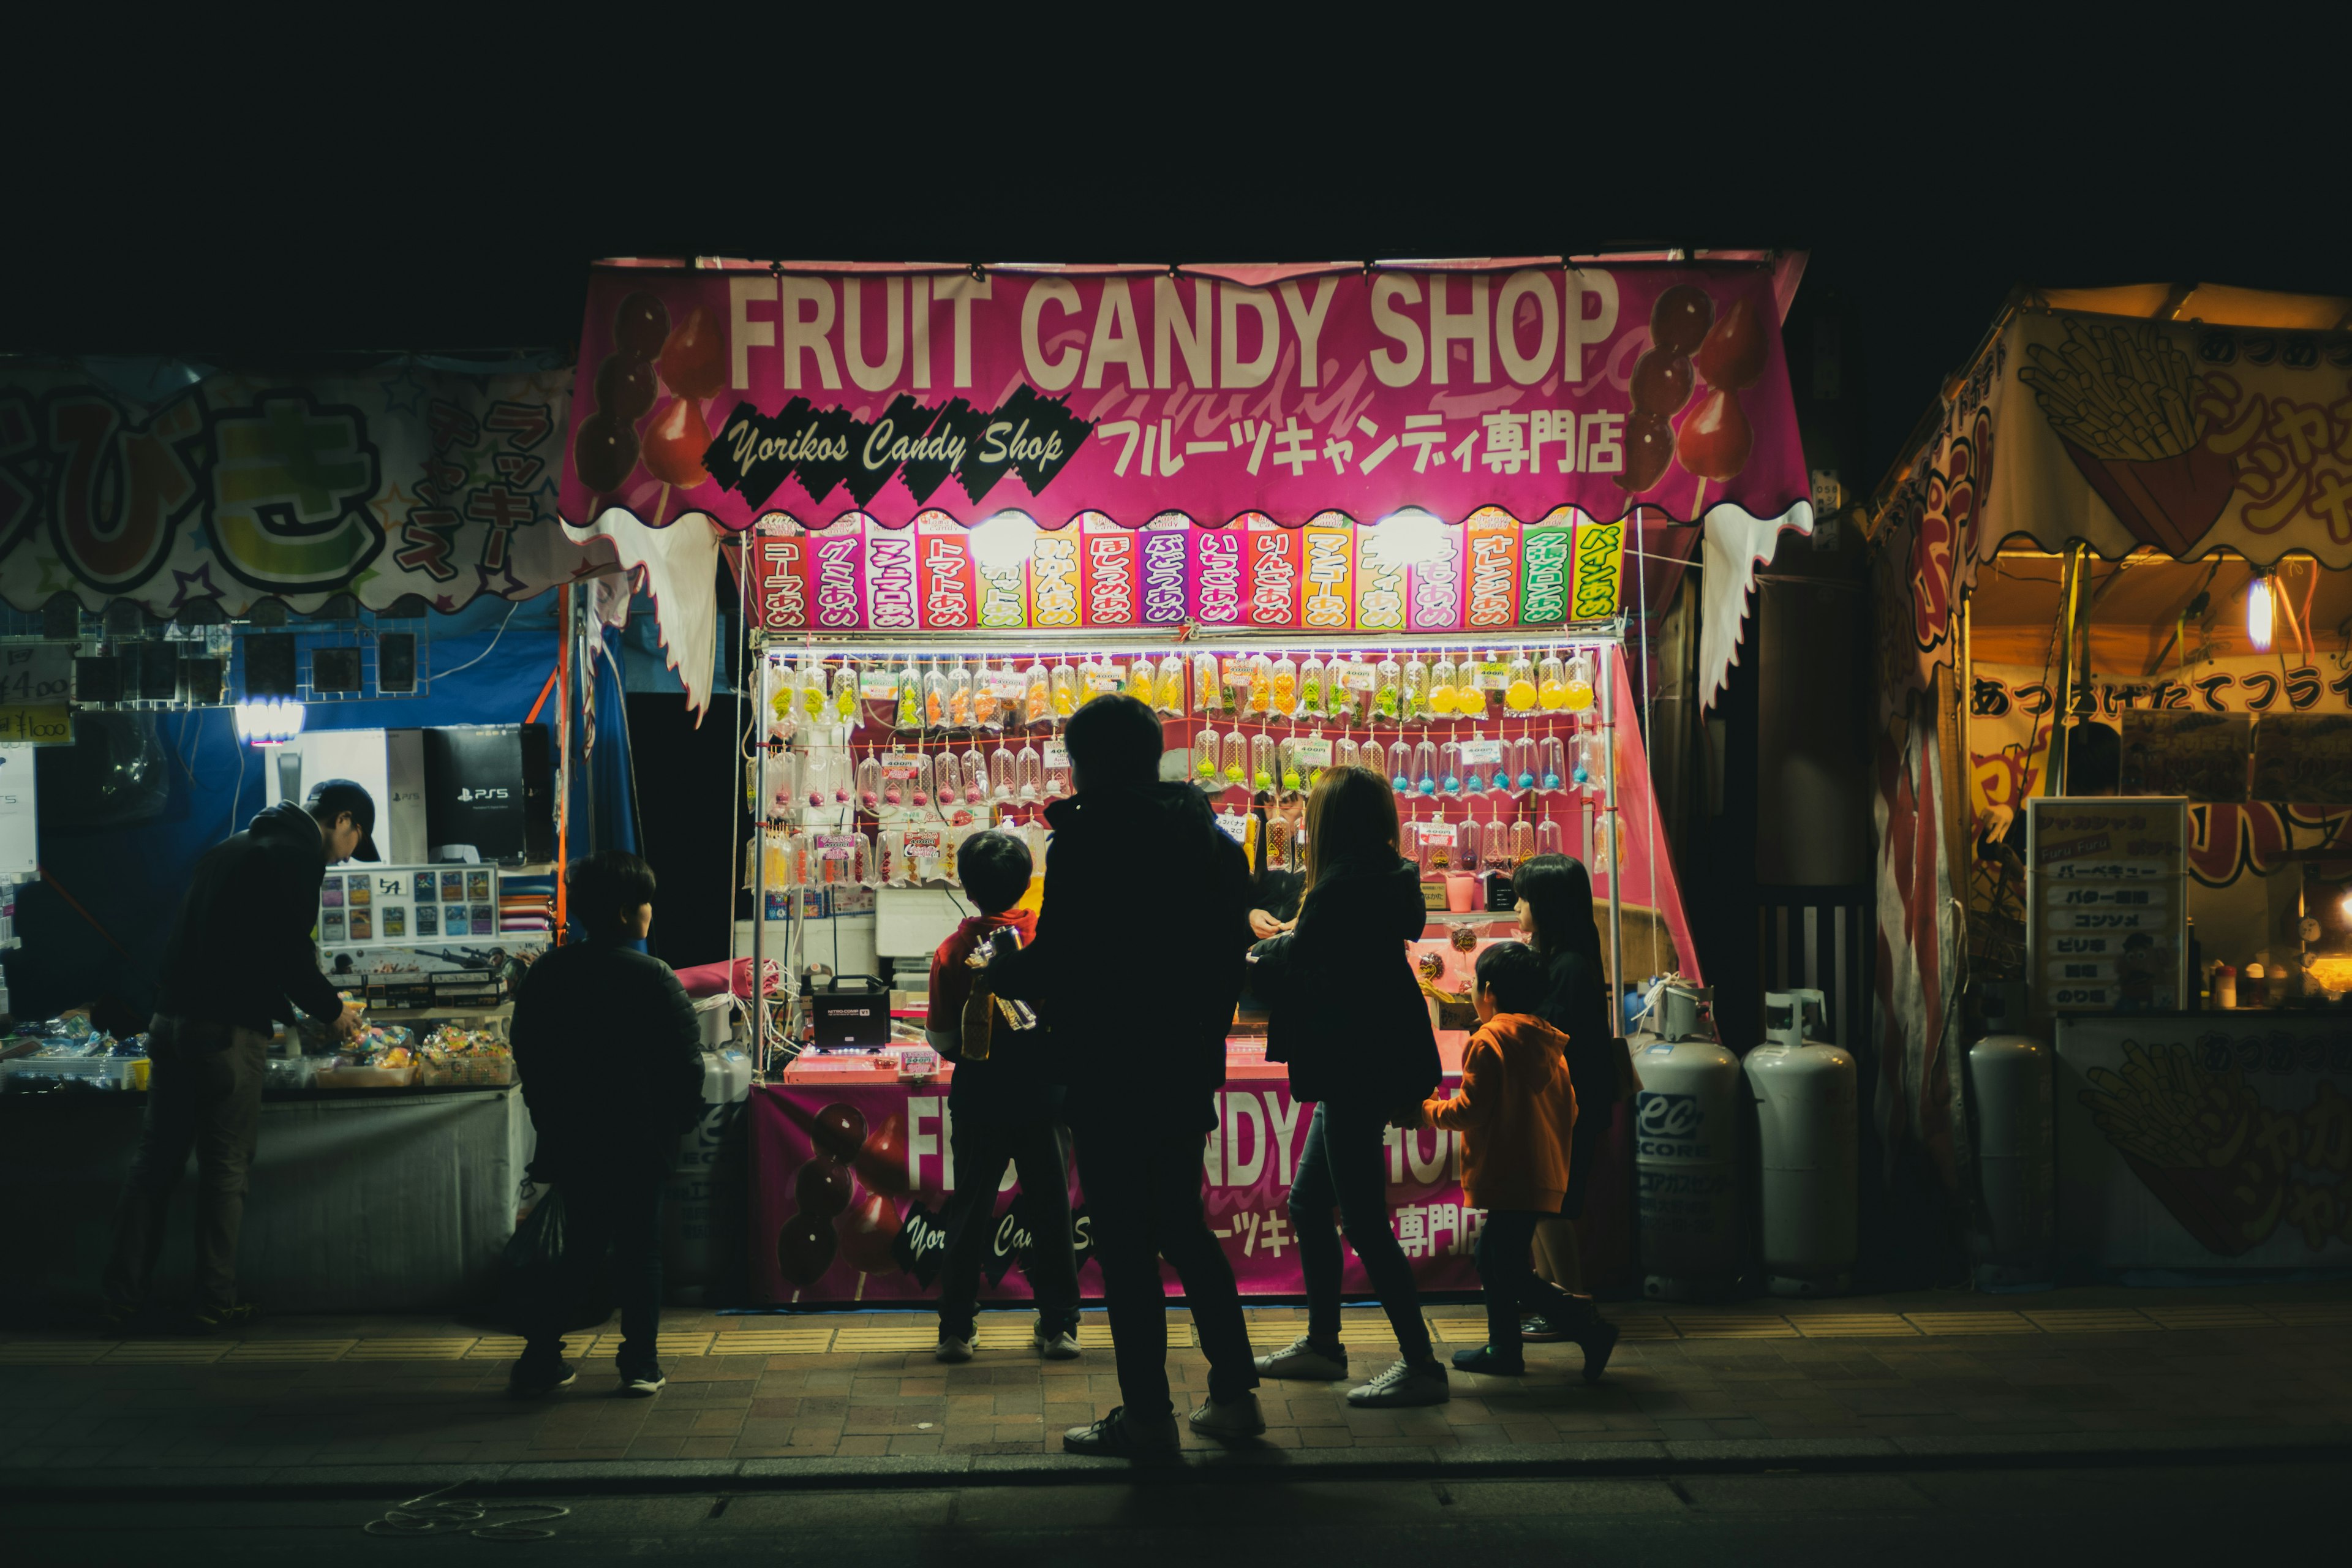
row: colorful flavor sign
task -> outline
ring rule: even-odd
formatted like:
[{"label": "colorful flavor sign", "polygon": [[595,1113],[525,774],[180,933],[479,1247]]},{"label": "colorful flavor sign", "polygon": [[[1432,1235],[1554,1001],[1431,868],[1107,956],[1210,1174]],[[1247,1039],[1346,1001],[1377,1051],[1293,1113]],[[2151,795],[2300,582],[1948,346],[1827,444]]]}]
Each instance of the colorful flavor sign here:
[{"label": "colorful flavor sign", "polygon": [[562,505],[576,523],[619,505],[652,526],[693,510],[740,531],[771,510],[826,521],[852,510],[899,526],[929,506],[972,522],[1010,508],[1051,526],[1094,510],[1133,527],[1167,510],[1213,526],[1258,511],[1291,527],[1327,508],[1369,522],[1412,506],[1457,521],[1486,505],[1536,518],[1564,503],[1612,521],[1639,503],[1688,521],[1719,501],[1776,518],[1810,494],[1782,361],[1772,270],[1762,263],[1614,268],[1552,264],[1481,268],[1323,267],[1131,271],[866,269],[835,272],[740,262],[685,268],[614,263],[592,270]]}]

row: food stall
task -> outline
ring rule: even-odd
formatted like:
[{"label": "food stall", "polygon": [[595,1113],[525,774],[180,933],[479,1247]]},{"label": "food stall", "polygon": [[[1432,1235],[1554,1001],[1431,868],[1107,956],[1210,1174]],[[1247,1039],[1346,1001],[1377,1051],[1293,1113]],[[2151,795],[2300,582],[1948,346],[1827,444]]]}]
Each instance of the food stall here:
[{"label": "food stall", "polygon": [[1981,1193],[1963,1128],[1981,1121],[1964,1062],[1989,999],[2022,990],[2009,1019],[2053,1047],[2054,1273],[2152,1282],[2214,1272],[2296,1272],[2352,1267],[2352,1188],[2346,1187],[2352,1086],[2352,552],[2348,301],[2186,286],[2018,293],[1921,430],[1878,500],[1874,524],[1882,610],[1881,858],[1883,1123],[1927,1150],[1964,1204]]},{"label": "food stall", "polygon": [[[547,775],[583,742],[586,667],[563,632],[575,574],[593,563],[552,527],[551,483],[567,422],[570,366],[557,359],[493,363],[372,356],[288,374],[165,361],[13,360],[0,374],[0,494],[22,505],[0,529],[0,881],[10,885],[0,1044],[0,1181],[11,1194],[0,1237],[11,1258],[0,1307],[40,1315],[92,1299],[145,1101],[143,1036],[159,958],[194,860],[259,809],[332,775],[357,778],[377,800],[380,863],[331,868],[315,931],[320,967],[370,1010],[370,1031],[350,1046],[285,1031],[273,1044],[241,1249],[242,1289],[276,1310],[456,1305],[476,1292],[509,1236],[531,1133],[502,1037],[513,980],[552,935],[557,843]],[[167,1297],[190,1267],[189,1225],[174,1216],[159,1279]]]},{"label": "food stall", "polygon": [[[920,1299],[932,1288],[948,1180],[947,1065],[919,1043],[927,955],[960,918],[955,847],[992,826],[1044,841],[1043,805],[1069,788],[1059,726],[1099,692],[1135,695],[1162,716],[1165,777],[1196,781],[1260,871],[1298,865],[1298,804],[1325,768],[1371,766],[1397,788],[1431,919],[1416,953],[1450,1068],[1458,1067],[1469,966],[1480,944],[1514,930],[1508,869],[1534,853],[1574,854],[1594,868],[1613,977],[1698,970],[1646,778],[1646,617],[1701,552],[1708,611],[1702,657],[1717,679],[1734,655],[1748,578],[1780,531],[1811,521],[1776,328],[1798,269],[1790,258],[1732,255],[1262,268],[1056,268],[609,263],[592,273],[572,441],[562,500],[568,526],[646,572],[680,673],[709,668],[712,615],[698,595],[724,557],[742,595],[748,717],[742,750],[750,957],[783,957],[786,974],[890,975],[849,1009],[823,989],[761,1009],[761,1083],[751,1094],[751,1255],[754,1297],[779,1304]],[[1296,1294],[1300,1283],[1284,1200],[1307,1123],[1246,1016],[1237,1019],[1207,1164],[1209,1214],[1249,1294]],[[1477,1213],[1464,1206],[1451,1134],[1391,1134],[1390,1196],[1400,1237],[1427,1288],[1470,1288]],[[1602,1272],[1630,1258],[1631,1173],[1622,1142],[1597,1187],[1586,1252]],[[988,1288],[1017,1299],[1026,1220],[1008,1193]]]}]

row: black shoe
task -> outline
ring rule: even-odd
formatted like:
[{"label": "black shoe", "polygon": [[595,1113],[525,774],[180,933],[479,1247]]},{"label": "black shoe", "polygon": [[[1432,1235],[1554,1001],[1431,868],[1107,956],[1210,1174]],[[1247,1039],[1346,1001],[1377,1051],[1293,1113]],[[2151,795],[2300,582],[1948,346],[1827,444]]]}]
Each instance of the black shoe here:
[{"label": "black shoe", "polygon": [[657,1361],[648,1361],[638,1365],[622,1368],[620,1385],[616,1393],[622,1396],[637,1397],[649,1397],[659,1393],[666,1385],[666,1376]]},{"label": "black shoe", "polygon": [[509,1373],[509,1393],[511,1397],[523,1399],[541,1397],[575,1383],[578,1370],[574,1363],[558,1359],[551,1363],[536,1364],[520,1360]]},{"label": "black shoe", "polygon": [[1521,1323],[1521,1336],[1524,1341],[1535,1342],[1553,1342],[1566,1340],[1569,1336],[1568,1329],[1541,1313],[1530,1313],[1523,1316]]},{"label": "black shoe", "polygon": [[247,1326],[257,1321],[261,1314],[258,1306],[249,1302],[241,1302],[225,1306],[205,1306],[194,1310],[189,1320],[191,1332],[207,1334]]},{"label": "black shoe", "polygon": [[1617,1325],[1598,1318],[1596,1313],[1594,1323],[1577,1339],[1584,1353],[1583,1380],[1593,1384],[1601,1378],[1622,1332]]},{"label": "black shoe", "polygon": [[1455,1368],[1468,1373],[1493,1375],[1517,1376],[1525,1373],[1524,1359],[1517,1356],[1507,1358],[1500,1354],[1491,1346],[1482,1346],[1473,1350],[1454,1352],[1451,1361]]}]

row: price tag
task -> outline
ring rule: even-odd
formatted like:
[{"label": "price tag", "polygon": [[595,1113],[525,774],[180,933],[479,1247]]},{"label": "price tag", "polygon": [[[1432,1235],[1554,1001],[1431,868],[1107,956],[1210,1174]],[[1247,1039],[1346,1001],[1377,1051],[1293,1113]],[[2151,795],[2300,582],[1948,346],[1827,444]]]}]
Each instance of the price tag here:
[{"label": "price tag", "polygon": [[1475,685],[1481,689],[1491,690],[1502,690],[1507,689],[1508,682],[1508,665],[1501,663],[1487,663],[1476,667]]},{"label": "price tag", "polygon": [[1297,765],[1307,768],[1324,768],[1330,766],[1333,748],[1331,741],[1324,738],[1302,738],[1292,742],[1291,756]]},{"label": "price tag", "polygon": [[888,752],[881,758],[881,773],[887,780],[903,781],[911,780],[917,775],[919,760],[916,755],[904,752]]},{"label": "price tag", "polygon": [[1094,695],[1116,695],[1121,689],[1121,682],[1112,675],[1092,674],[1087,677],[1085,683],[1087,689]]},{"label": "price tag", "polygon": [[1227,657],[1222,664],[1222,682],[1228,689],[1246,689],[1251,684],[1251,677],[1247,660],[1240,657]]},{"label": "price tag", "polygon": [[862,699],[882,700],[895,700],[898,690],[895,677],[887,670],[862,670],[858,678],[858,690]]},{"label": "price tag", "polygon": [[1066,742],[1056,738],[1046,741],[1043,748],[1044,766],[1049,770],[1066,768],[1068,764],[1068,755]]},{"label": "price tag", "polygon": [[1225,813],[1217,817],[1218,826],[1236,842],[1245,844],[1248,818],[1231,813]]},{"label": "price tag", "polygon": [[829,860],[849,860],[860,842],[856,835],[819,835],[815,841],[821,858]]},{"label": "price tag", "polygon": [[1000,700],[1017,700],[1024,695],[1025,689],[1023,679],[1015,672],[991,672],[986,676],[982,684],[989,694]]},{"label": "price tag", "polygon": [[1377,683],[1377,671],[1371,665],[1351,664],[1347,670],[1342,682],[1346,689],[1368,694],[1374,690]]},{"label": "price tag", "polygon": [[940,835],[936,831],[909,831],[902,840],[903,851],[909,856],[938,854],[940,847]]},{"label": "price tag", "polygon": [[1475,764],[1495,765],[1500,763],[1503,742],[1498,740],[1471,740],[1459,742],[1460,760],[1465,765]]},{"label": "price tag", "polygon": [[32,705],[0,706],[0,743],[27,743],[35,745],[71,744],[74,737],[73,720],[70,709],[63,702]]},{"label": "price tag", "polygon": [[1423,845],[1450,847],[1456,843],[1458,832],[1457,825],[1444,822],[1423,822],[1415,829],[1418,840]]},{"label": "price tag", "polygon": [[0,705],[63,705],[70,697],[73,644],[55,643],[0,646]]}]

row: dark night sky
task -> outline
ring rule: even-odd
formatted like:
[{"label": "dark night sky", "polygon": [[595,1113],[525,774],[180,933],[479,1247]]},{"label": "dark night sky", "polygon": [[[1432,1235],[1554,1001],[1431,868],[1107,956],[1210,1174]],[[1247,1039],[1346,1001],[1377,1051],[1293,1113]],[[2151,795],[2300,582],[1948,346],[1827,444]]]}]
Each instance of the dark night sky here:
[{"label": "dark night sky", "polygon": [[[2194,76],[2178,49],[2126,55],[2095,39],[1926,36],[1874,58],[1838,43],[1759,39],[1678,13],[1670,46],[1476,13],[1477,40],[1424,48],[1431,14],[1335,13],[1332,26],[1387,52],[1335,53],[1313,27],[1287,34],[1236,13],[1100,9],[1077,15],[1155,32],[1107,44],[1094,60],[1018,46],[1085,33],[1012,12],[960,11],[961,41],[866,19],[855,49],[780,34],[755,46],[684,6],[597,28],[580,47],[532,35],[366,38],[300,60],[263,47],[151,41],[143,66],[83,42],[58,45],[14,111],[34,143],[0,190],[0,351],[171,352],[255,362],[302,351],[568,346],[576,333],[586,261],[606,254],[1162,261],[1538,254],[1654,243],[1810,248],[1809,293],[1839,292],[1866,395],[1864,486],[2018,280],[2065,285],[2193,279],[2348,294],[2342,147],[2284,56]],[[733,58],[746,68],[724,83],[705,61]],[[1928,12],[1923,26],[1993,27]]]}]

